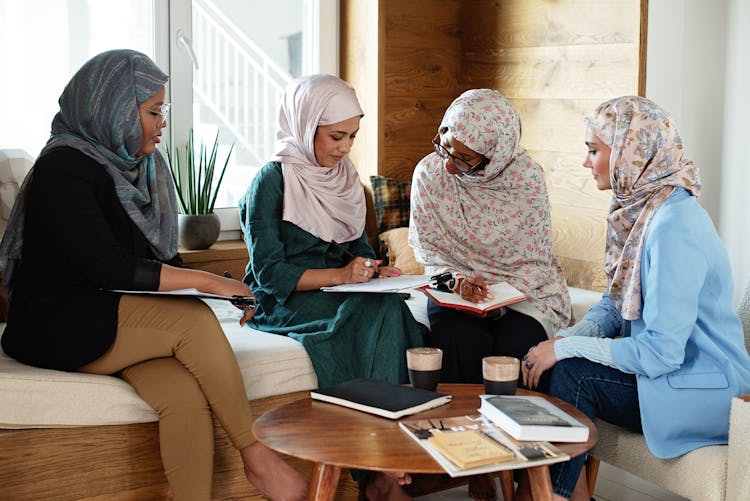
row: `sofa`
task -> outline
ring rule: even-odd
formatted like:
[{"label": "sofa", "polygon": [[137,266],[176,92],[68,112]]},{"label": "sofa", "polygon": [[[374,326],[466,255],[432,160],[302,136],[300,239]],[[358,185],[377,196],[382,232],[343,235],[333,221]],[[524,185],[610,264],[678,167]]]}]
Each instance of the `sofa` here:
[{"label": "sofa", "polygon": [[[29,367],[14,361],[0,351],[0,499],[162,499],[168,496],[168,486],[162,468],[159,452],[157,414],[123,381],[115,377],[63,372]],[[220,322],[238,360],[253,411],[257,416],[274,407],[307,396],[309,391],[317,387],[317,381],[310,359],[296,340],[238,326],[239,312],[225,301],[206,300]],[[249,486],[245,479],[241,460],[219,425],[215,422],[214,498],[264,499],[260,493]],[[420,271],[404,261],[414,258],[405,240],[406,228],[402,225],[389,233],[376,228],[373,199],[370,195],[370,220],[368,233],[381,237],[378,245],[391,263],[413,273]],[[587,309],[599,300],[600,292],[579,287],[570,287],[576,318],[581,318]],[[416,319],[427,326],[426,296],[415,291],[406,302]],[[344,475],[337,496],[341,499],[356,499],[356,485]],[[307,474],[311,469],[311,464],[292,458],[286,458],[296,467]],[[582,276],[570,284],[592,284],[597,280]]]}]

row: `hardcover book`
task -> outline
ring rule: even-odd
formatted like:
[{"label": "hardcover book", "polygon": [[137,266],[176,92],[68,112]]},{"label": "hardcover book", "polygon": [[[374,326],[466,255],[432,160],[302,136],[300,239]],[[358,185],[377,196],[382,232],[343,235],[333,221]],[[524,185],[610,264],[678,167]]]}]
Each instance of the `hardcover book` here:
[{"label": "hardcover book", "polygon": [[311,398],[347,407],[392,419],[396,419],[445,404],[451,401],[452,397],[441,393],[408,386],[403,386],[379,380],[363,379],[356,379],[323,389],[314,390],[310,392]]},{"label": "hardcover book", "polygon": [[481,395],[480,413],[486,417],[514,438],[518,440],[541,440],[555,442],[585,442],[588,438],[589,428],[565,412],[543,397],[518,395],[512,396],[499,396]]},{"label": "hardcover book", "polygon": [[569,460],[569,456],[547,442],[520,442],[513,439],[493,423],[481,415],[431,419],[403,420],[398,423],[401,429],[421,445],[443,468],[452,477],[458,477],[518,468],[543,465]]},{"label": "hardcover book", "polygon": [[423,286],[418,289],[426,295],[431,300],[440,306],[454,308],[471,312],[478,315],[483,316],[497,309],[526,300],[526,298],[524,294],[506,282],[501,282],[488,286],[488,291],[493,295],[493,299],[487,302],[481,303],[476,303],[462,299],[459,295],[451,292],[445,292],[436,290],[428,286]]}]

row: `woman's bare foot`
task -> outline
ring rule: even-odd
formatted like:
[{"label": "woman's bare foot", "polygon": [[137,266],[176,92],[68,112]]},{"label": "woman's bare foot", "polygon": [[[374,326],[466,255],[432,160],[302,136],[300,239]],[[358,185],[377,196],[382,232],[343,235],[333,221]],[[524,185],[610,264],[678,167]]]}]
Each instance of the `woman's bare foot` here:
[{"label": "woman's bare foot", "polygon": [[275,501],[300,501],[307,499],[308,486],[309,482],[303,475],[289,465],[273,451],[259,442],[256,442],[240,451],[244,465],[245,474],[248,480],[266,496]]},{"label": "woman's bare foot", "polygon": [[477,501],[495,501],[497,498],[497,493],[494,479],[490,475],[484,474],[480,474],[469,477],[468,488],[468,493],[471,498]]},{"label": "woman's bare foot", "polygon": [[412,480],[409,474],[404,472],[373,472],[370,477],[365,486],[365,496],[370,501],[411,501],[412,498],[405,492],[402,486],[410,484]]}]

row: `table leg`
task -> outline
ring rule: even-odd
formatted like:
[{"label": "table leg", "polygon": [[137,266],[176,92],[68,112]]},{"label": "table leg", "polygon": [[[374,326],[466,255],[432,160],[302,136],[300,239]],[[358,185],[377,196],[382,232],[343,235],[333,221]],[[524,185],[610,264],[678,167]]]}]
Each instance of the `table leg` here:
[{"label": "table leg", "polygon": [[526,471],[528,475],[530,484],[532,499],[535,501],[553,501],[553,494],[550,475],[548,466],[544,465],[542,466],[528,468]]},{"label": "table leg", "polygon": [[315,463],[311,475],[308,497],[308,501],[333,501],[335,497],[337,487],[341,471],[341,468],[334,466],[321,463]]},{"label": "table leg", "polygon": [[513,501],[515,493],[514,490],[514,477],[513,470],[503,470],[499,472],[500,483],[504,501]]}]

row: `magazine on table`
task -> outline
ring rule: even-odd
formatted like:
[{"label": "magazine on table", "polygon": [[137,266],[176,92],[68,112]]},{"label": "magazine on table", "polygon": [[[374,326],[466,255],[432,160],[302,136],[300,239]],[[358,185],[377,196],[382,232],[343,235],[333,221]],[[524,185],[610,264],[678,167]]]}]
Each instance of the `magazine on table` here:
[{"label": "magazine on table", "polygon": [[479,412],[517,440],[544,440],[554,442],[585,442],[588,438],[589,431],[587,426],[577,420],[543,397],[537,396],[515,395],[481,395],[481,404]]},{"label": "magazine on table", "polygon": [[519,468],[545,465],[568,460],[571,457],[546,441],[521,442],[513,439],[493,423],[481,415],[425,419],[403,420],[399,422],[400,428],[428,452],[445,470],[452,477],[459,477]]}]

